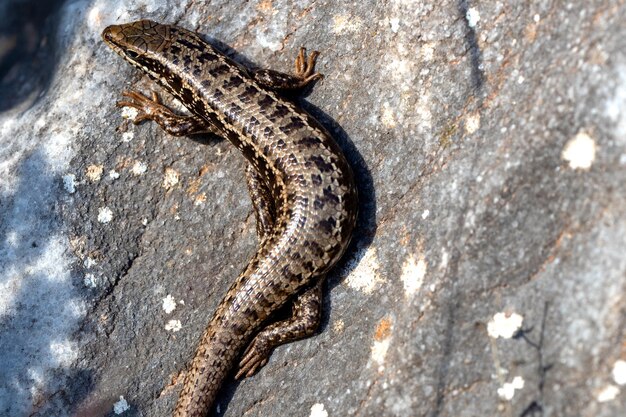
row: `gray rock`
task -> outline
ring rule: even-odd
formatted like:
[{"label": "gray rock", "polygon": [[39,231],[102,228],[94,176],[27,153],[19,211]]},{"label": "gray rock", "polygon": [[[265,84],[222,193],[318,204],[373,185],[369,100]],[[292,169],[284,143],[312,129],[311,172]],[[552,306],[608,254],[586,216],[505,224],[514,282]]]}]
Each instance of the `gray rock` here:
[{"label": "gray rock", "polygon": [[230,144],[215,137],[170,138],[151,123],[133,126],[114,105],[123,89],[151,90],[155,86],[111,52],[99,39],[104,26],[143,18],[178,24],[213,38],[244,64],[289,69],[300,45],[323,51],[317,68],[326,75],[302,104],[334,133],[356,170],[361,201],[359,228],[349,253],[328,279],[323,326],[315,337],[278,348],[256,377],[225,385],[218,407],[222,416],[620,416],[626,414],[626,52],[626,7],[619,1],[597,0],[575,3],[528,2],[406,1],[349,3],[265,1],[217,2],[102,1],[92,0],[38,2],[9,0],[0,5],[0,270],[0,414],[8,416],[165,416],[173,410],[183,373],[201,333],[227,288],[255,249],[254,219],[243,176],[244,160]]}]

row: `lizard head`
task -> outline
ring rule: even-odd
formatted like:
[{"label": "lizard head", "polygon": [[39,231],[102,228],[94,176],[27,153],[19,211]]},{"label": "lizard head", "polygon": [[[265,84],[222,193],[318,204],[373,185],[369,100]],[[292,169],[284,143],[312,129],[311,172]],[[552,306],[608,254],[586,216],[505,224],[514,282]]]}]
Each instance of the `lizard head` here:
[{"label": "lizard head", "polygon": [[162,52],[168,48],[171,44],[170,26],[161,24],[148,20],[140,20],[134,22],[118,25],[112,25],[105,28],[102,34],[104,42],[131,64],[151,75],[162,74],[163,61],[163,56]]}]

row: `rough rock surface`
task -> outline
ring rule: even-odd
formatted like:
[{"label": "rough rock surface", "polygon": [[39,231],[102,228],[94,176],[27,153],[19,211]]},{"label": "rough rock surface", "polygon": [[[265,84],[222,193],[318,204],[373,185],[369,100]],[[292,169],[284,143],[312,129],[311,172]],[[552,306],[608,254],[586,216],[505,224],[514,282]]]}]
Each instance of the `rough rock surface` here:
[{"label": "rough rock surface", "polygon": [[0,413],[5,416],[166,416],[174,406],[185,366],[216,305],[255,248],[254,218],[243,177],[243,159],[229,143],[213,138],[170,138],[151,123],[135,126],[113,105],[125,88],[149,91],[153,85],[110,51],[99,39],[105,25],[144,18],[177,24],[214,38],[241,62],[277,69],[288,69],[300,44],[323,51],[317,68],[326,75],[303,104],[333,132],[356,169],[361,201],[360,224],[352,248],[326,285],[324,325],[317,336],[276,349],[265,369],[249,380],[226,384],[218,405],[220,416],[623,416],[626,409],[626,4],[619,0],[471,2],[466,0],[361,2],[259,0],[251,1],[50,1],[6,0],[0,6]]}]

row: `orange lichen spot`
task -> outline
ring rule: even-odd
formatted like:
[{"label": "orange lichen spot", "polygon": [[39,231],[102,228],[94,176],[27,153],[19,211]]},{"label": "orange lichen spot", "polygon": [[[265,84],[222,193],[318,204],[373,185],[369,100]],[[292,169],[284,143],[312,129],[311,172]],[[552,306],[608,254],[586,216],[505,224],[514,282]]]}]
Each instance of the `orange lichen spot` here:
[{"label": "orange lichen spot", "polygon": [[199,178],[192,180],[191,181],[187,189],[187,193],[190,195],[193,195],[197,193],[199,189],[201,183],[201,179]]},{"label": "orange lichen spot", "polygon": [[388,338],[391,334],[392,323],[390,318],[384,317],[378,324],[374,337],[376,341],[381,341]]},{"label": "orange lichen spot", "polygon": [[199,171],[199,176],[204,176],[211,168],[210,166],[205,164],[205,165],[202,166]]},{"label": "orange lichen spot", "polygon": [[265,12],[272,10],[273,7],[272,0],[265,0],[258,4],[257,9],[261,11],[267,11]]},{"label": "orange lichen spot", "polygon": [[117,159],[116,168],[119,172],[120,171],[130,166],[136,162],[131,158],[129,157],[118,157]]},{"label": "orange lichen spot", "polygon": [[87,167],[86,171],[86,175],[90,182],[96,182],[100,180],[102,175],[103,170],[103,166],[101,165],[91,165]]},{"label": "orange lichen spot", "polygon": [[195,205],[201,205],[205,203],[207,199],[206,195],[205,193],[201,193],[195,197],[194,202]]},{"label": "orange lichen spot", "polygon": [[537,33],[537,24],[533,22],[532,24],[527,25],[524,31],[524,37],[527,42],[531,43],[535,41]]},{"label": "orange lichen spot", "polygon": [[406,247],[410,243],[412,235],[405,226],[402,226],[401,232],[400,243],[402,246]]}]

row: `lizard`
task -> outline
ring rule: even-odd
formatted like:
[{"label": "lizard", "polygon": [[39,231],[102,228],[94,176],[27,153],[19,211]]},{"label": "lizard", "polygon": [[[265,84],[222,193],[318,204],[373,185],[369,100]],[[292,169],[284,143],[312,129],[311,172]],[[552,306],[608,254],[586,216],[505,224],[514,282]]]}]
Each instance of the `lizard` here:
[{"label": "lizard", "polygon": [[[318,51],[307,54],[304,48],[300,49],[295,62],[295,75],[266,69],[250,69],[233,60],[198,34],[180,27],[144,19],[124,24],[107,26],[102,33],[103,41],[123,58],[153,79],[183,104],[190,114],[178,114],[162,104],[154,91],[150,98],[133,90],[123,92],[124,99],[116,105],[138,109],[134,124],[151,119],[170,135],[183,136],[201,133],[211,133],[228,140],[242,153],[247,162],[245,174],[255,214],[258,250],[224,296],[201,338],[188,370],[173,413],[174,417],[205,417],[214,405],[220,387],[233,369],[237,370],[235,378],[249,377],[265,365],[274,347],[315,334],[320,321],[323,278],[346,251],[356,224],[358,199],[353,172],[341,149],[326,129],[291,97],[323,76],[314,70]],[[273,313],[290,303],[292,307],[291,317],[272,322]]]}]

